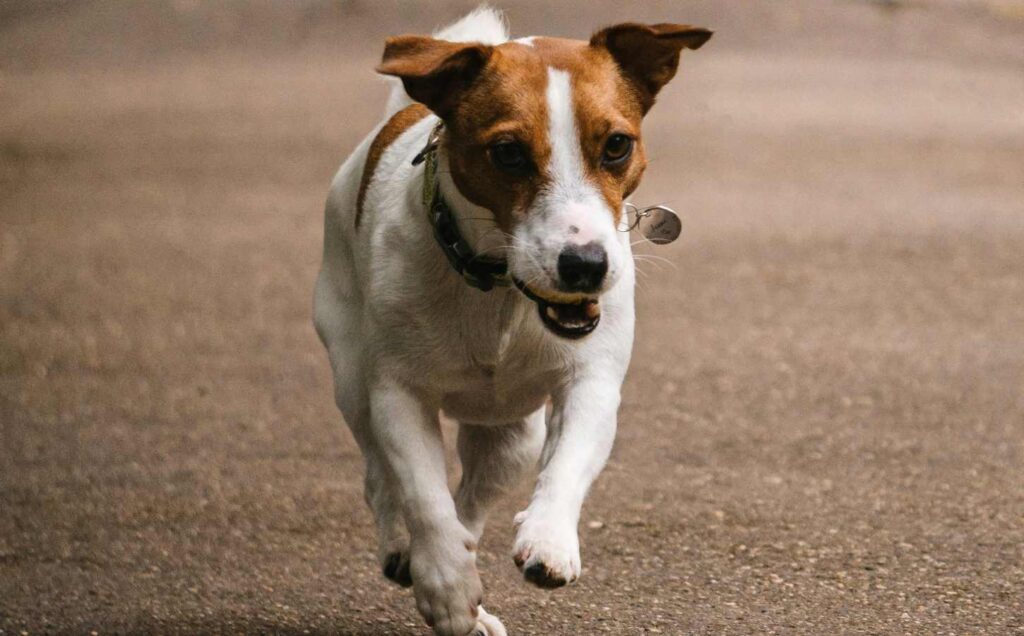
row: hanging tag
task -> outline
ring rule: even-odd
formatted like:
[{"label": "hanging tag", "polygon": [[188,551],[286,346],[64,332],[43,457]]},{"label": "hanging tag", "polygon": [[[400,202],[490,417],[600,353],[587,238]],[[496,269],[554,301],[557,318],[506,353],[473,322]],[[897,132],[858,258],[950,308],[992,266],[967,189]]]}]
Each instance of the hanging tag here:
[{"label": "hanging tag", "polygon": [[628,232],[637,228],[645,239],[657,245],[664,245],[675,241],[681,235],[682,225],[679,215],[666,205],[658,205],[641,208],[627,201],[624,205],[624,212],[626,216],[626,224],[619,231]]},{"label": "hanging tag", "polygon": [[683,230],[683,223],[673,209],[666,206],[653,206],[637,211],[636,227],[640,228],[640,234],[646,239],[655,245],[667,245],[678,239]]}]

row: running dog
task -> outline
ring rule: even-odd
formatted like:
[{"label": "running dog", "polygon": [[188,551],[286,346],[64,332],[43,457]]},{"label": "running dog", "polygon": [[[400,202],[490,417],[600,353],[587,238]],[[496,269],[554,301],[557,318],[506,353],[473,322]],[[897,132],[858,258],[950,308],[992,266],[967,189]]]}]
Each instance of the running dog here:
[{"label": "running dog", "polygon": [[[577,528],[582,502],[612,449],[621,387],[631,355],[634,325],[634,268],[623,201],[638,185],[646,164],[640,124],[664,85],[675,76],[682,49],[699,49],[712,35],[707,29],[675,24],[620,24],[597,31],[588,42],[535,36],[510,41],[502,15],[483,7],[432,37],[408,35],[388,39],[378,72],[396,78],[383,121],[354,151],[334,178],[326,205],[323,262],[315,287],[314,322],[333,369],[336,402],[366,460],[365,496],[375,518],[381,567],[388,578],[414,589],[417,607],[428,625],[441,636],[505,635],[503,624],[481,607],[482,589],[476,566],[476,548],[491,504],[535,466],[540,470],[532,500],[514,519],[517,531],[511,556],[528,581],[548,589],[576,581],[581,569]],[[457,420],[462,477],[454,497],[448,489],[439,412]]]}]

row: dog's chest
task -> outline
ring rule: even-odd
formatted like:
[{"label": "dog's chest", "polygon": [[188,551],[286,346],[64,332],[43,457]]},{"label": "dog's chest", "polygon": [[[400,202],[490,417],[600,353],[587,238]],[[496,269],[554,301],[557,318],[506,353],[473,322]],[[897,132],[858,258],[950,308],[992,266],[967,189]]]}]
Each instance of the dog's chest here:
[{"label": "dog's chest", "polygon": [[[503,288],[485,292],[468,289],[462,280],[449,274],[435,284],[415,283],[413,272],[428,272],[445,263],[414,267],[404,273],[387,272],[377,279],[390,281],[388,286],[380,285],[371,296],[377,328],[375,357],[388,360],[389,373],[400,374],[405,382],[439,403],[448,415],[467,422],[506,422],[524,417],[542,407],[551,393],[564,382],[574,361],[573,348],[546,331],[538,317],[536,305],[513,289]],[[430,258],[439,258],[438,254],[429,251]]]},{"label": "dog's chest", "polygon": [[442,409],[450,416],[463,421],[474,422],[502,422],[522,418],[542,407],[553,390],[560,382],[564,374],[561,369],[545,365],[539,366],[530,364],[525,358],[502,359],[495,364],[487,363],[468,365],[459,370],[443,392]]},{"label": "dog's chest", "polygon": [[450,372],[442,388],[442,407],[448,415],[464,421],[506,421],[523,417],[542,407],[551,393],[568,375],[571,358],[535,324],[536,318],[529,313],[529,306],[525,313],[511,317],[498,332],[462,343],[461,354],[448,361]]}]

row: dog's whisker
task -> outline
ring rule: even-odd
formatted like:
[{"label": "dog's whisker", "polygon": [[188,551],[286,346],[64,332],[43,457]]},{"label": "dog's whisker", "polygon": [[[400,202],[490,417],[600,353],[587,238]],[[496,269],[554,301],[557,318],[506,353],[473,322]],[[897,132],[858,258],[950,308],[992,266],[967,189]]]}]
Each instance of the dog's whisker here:
[{"label": "dog's whisker", "polygon": [[662,264],[649,261],[640,260],[638,261],[634,261],[638,268],[640,264],[649,265],[654,268],[654,271],[659,272],[664,271]]},{"label": "dog's whisker", "polygon": [[[637,271],[643,271],[644,274],[645,275],[649,275],[651,271],[644,271],[640,267],[640,266],[643,261],[636,263],[636,267]],[[650,263],[656,273],[664,270],[656,264]],[[647,264],[646,262],[642,264]]]},{"label": "dog's whisker", "polygon": [[672,265],[677,265],[674,261],[659,255],[649,253],[645,253],[634,253],[632,256],[650,260],[654,260],[666,263]]},{"label": "dog's whisker", "polygon": [[652,262],[662,263],[667,265],[678,271],[679,267],[678,264],[671,260],[663,257],[651,254],[636,254],[634,258],[638,257],[645,261]]}]

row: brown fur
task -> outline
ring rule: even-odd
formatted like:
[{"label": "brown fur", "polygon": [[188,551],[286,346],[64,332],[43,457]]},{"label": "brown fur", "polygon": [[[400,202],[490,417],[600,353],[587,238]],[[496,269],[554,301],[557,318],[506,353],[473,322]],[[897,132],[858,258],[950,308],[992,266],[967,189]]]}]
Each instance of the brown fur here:
[{"label": "brown fur", "polygon": [[633,23],[625,23],[605,28],[593,35],[590,42],[591,46],[607,50],[621,69],[624,76],[629,80],[641,101],[645,114],[654,103],[657,93],[676,75],[681,49],[697,50],[713,36],[713,31],[688,25],[666,24],[645,25]]},{"label": "brown fur", "polygon": [[[643,115],[642,103],[621,73],[612,56],[603,48],[578,41],[549,38],[537,38],[533,45],[549,57],[551,66],[569,71],[572,81],[574,106],[585,169],[591,181],[598,189],[615,216],[617,224],[621,215],[623,200],[637,188],[646,166],[646,158],[642,141],[641,126]],[[632,157],[623,165],[617,167],[603,166],[601,160],[607,138],[614,133],[626,134],[635,140]]]},{"label": "brown fur", "polygon": [[[510,233],[516,221],[516,215],[529,208],[534,198],[547,181],[543,170],[552,152],[547,138],[546,67],[533,49],[518,44],[510,43],[496,47],[485,71],[462,97],[444,139],[445,147],[455,185],[468,200],[493,212],[501,229]],[[532,160],[541,169],[535,174],[519,178],[510,176],[496,168],[489,157],[489,147],[501,140],[519,142],[529,150]]]},{"label": "brown fur", "polygon": [[426,105],[441,117],[446,117],[457,104],[459,96],[477,76],[492,54],[492,47],[476,43],[455,43],[422,36],[407,36],[388,38],[382,62],[377,68],[378,72],[399,77],[410,97]]},{"label": "brown fur", "polygon": [[[483,73],[462,97],[445,143],[455,184],[467,199],[494,212],[502,229],[510,232],[517,215],[528,209],[534,198],[549,182],[547,167],[551,154],[546,97],[547,71],[549,67],[568,71],[572,79],[577,124],[585,167],[592,182],[599,190],[618,221],[624,198],[635,190],[646,165],[640,134],[643,103],[606,50],[581,41],[550,38],[535,38],[532,47],[513,42],[496,47]],[[486,151],[496,139],[514,139],[527,147],[538,169],[537,174],[526,178],[511,178],[493,166]],[[606,140],[612,133],[625,133],[636,140],[632,157],[625,165],[613,168],[602,165],[601,158]]]},{"label": "brown fur", "polygon": [[366,193],[375,173],[377,164],[384,152],[400,135],[429,114],[429,110],[421,104],[413,104],[395,114],[383,127],[371,143],[364,166],[357,198],[357,208],[355,218],[355,225],[358,229],[362,217]]},{"label": "brown fur", "polygon": [[[546,97],[548,67],[567,71],[571,77],[576,121],[585,169],[591,182],[598,188],[618,223],[624,199],[637,188],[647,163],[640,134],[642,118],[650,108],[658,91],[675,73],[681,48],[698,48],[712,35],[709,31],[683,25],[652,25],[622,24],[597,32],[589,42],[552,38],[534,38],[531,47],[514,41],[492,47],[476,43],[458,44],[417,36],[403,36],[389,40],[380,72],[401,77],[410,95],[431,107],[447,123],[443,142],[455,185],[468,200],[493,212],[500,228],[508,233],[550,181],[548,166],[551,154]],[[516,141],[526,148],[537,171],[525,176],[508,175],[493,165],[488,152],[499,141]],[[635,140],[631,157],[622,165],[612,167],[601,162],[607,138],[619,132]]]}]

